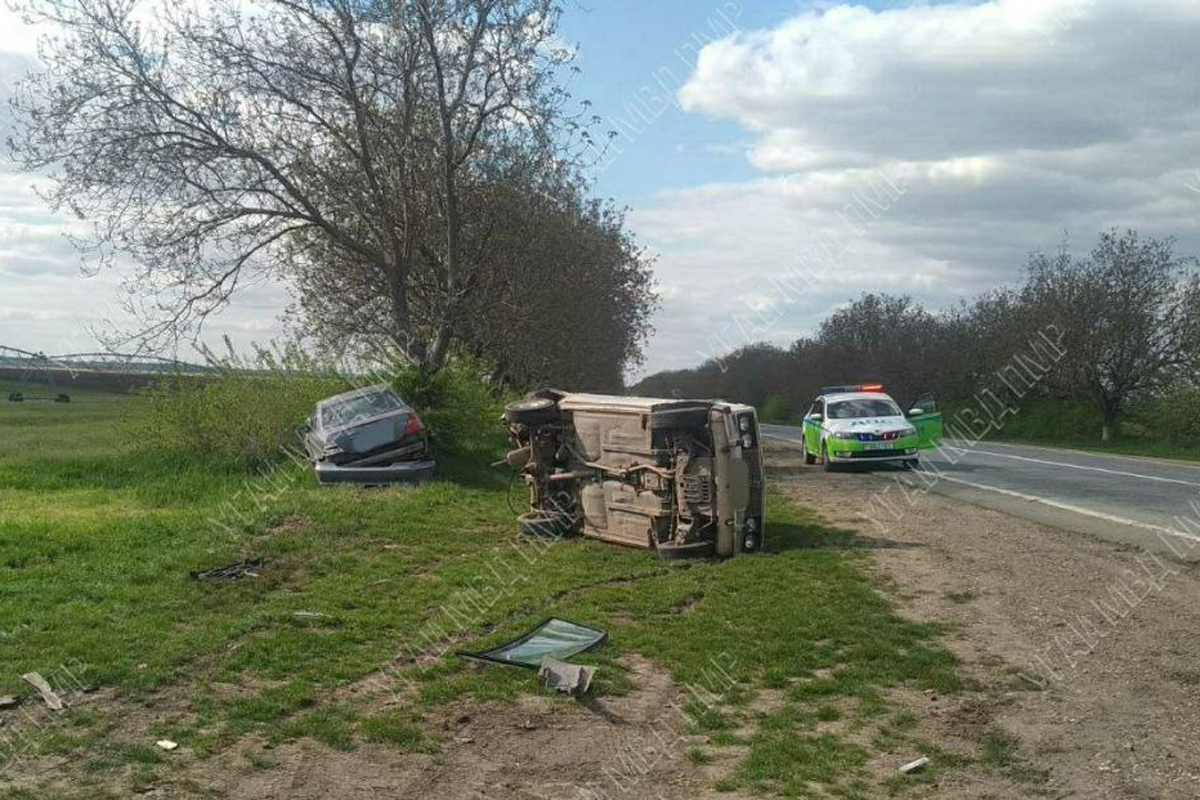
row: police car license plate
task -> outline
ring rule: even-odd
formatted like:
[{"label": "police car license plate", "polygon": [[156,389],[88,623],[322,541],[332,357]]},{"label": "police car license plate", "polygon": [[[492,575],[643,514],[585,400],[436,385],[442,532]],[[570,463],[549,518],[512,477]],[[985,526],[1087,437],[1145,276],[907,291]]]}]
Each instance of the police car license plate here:
[{"label": "police car license plate", "polygon": [[864,444],[864,448],[867,450],[889,450],[893,449],[893,442],[869,442]]}]

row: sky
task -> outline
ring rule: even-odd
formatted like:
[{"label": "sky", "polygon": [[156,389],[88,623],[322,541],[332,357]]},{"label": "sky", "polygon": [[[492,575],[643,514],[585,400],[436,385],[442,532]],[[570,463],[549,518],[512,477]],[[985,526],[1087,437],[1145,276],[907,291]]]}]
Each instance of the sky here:
[{"label": "sky", "polygon": [[[627,207],[629,227],[655,259],[661,303],[640,373],[690,366],[756,340],[786,344],[812,331],[827,314],[870,290],[907,294],[936,310],[1019,279],[1029,252],[1054,250],[1066,237],[1075,250],[1087,251],[1101,230],[1118,227],[1178,237],[1180,252],[1200,255],[1200,3],[1191,0],[1003,0],[951,3],[872,2],[851,4],[738,0],[568,0],[560,38],[577,46],[580,72],[569,85],[618,135],[591,168],[597,193]],[[0,343],[51,352],[86,350],[91,331],[119,317],[117,274],[82,277],[79,256],[61,235],[82,225],[50,213],[29,186],[33,180],[0,161]],[[251,287],[207,329],[209,340],[228,334],[240,346],[280,334],[278,312],[288,301],[283,286]],[[34,64],[31,35],[0,10],[0,96],[16,75]]]}]

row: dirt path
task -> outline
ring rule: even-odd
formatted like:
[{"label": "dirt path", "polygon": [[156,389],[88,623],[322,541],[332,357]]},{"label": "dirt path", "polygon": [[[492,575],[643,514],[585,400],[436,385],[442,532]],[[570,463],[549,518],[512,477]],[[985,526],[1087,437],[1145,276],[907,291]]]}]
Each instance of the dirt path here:
[{"label": "dirt path", "polygon": [[[774,455],[776,485],[830,523],[859,533],[901,614],[912,619],[949,624],[954,630],[945,642],[981,686],[979,696],[928,702],[918,717],[923,738],[942,744],[983,738],[983,757],[1018,785],[1044,797],[1089,799],[1200,798],[1200,569],[1141,551],[1042,526],[931,493],[904,492],[895,482],[904,473],[826,473],[816,467],[803,467],[794,451],[779,445]],[[970,777],[962,787],[940,786],[939,797],[987,796],[970,790]],[[1028,796],[1004,790],[990,796]],[[871,509],[873,520],[864,518],[857,509]]]},{"label": "dirt path", "polygon": [[390,797],[430,800],[591,800],[650,797],[666,800],[737,800],[742,795],[718,794],[710,789],[712,778],[686,761],[686,749],[696,737],[684,736],[675,708],[684,699],[666,671],[646,659],[631,655],[624,660],[640,690],[624,696],[611,696],[581,704],[568,704],[540,696],[523,696],[514,705],[460,702],[441,709],[430,720],[446,743],[439,755],[406,755],[384,746],[362,746],[351,752],[335,752],[306,739],[267,752],[252,744],[260,757],[273,763],[270,770],[250,770],[237,750],[222,755],[225,765],[204,764],[205,789],[224,797],[251,800],[351,800]]}]

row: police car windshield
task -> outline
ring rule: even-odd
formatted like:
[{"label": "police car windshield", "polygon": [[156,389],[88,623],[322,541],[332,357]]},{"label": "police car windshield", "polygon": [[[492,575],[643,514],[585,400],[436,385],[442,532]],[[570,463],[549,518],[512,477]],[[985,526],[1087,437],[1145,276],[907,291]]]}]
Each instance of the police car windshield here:
[{"label": "police car windshield", "polygon": [[901,416],[900,408],[891,400],[883,398],[860,398],[830,403],[828,407],[828,419],[851,419],[877,417]]}]

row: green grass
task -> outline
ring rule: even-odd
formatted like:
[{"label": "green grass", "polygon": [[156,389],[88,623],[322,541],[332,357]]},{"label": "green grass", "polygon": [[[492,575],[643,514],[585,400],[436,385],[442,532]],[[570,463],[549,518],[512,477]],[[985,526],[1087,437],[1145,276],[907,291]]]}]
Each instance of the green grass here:
[{"label": "green grass", "polygon": [[[237,744],[246,733],[274,742],[307,737],[345,751],[369,740],[410,752],[436,753],[439,743],[421,722],[426,709],[462,698],[508,702],[524,692],[544,692],[532,671],[470,668],[451,651],[493,645],[551,615],[606,628],[610,644],[585,659],[599,667],[597,694],[621,694],[638,688],[616,658],[638,652],[667,668],[693,699],[679,710],[663,709],[664,719],[719,746],[743,745],[746,757],[722,785],[797,797],[807,797],[815,783],[852,796],[863,779],[867,752],[851,732],[888,712],[887,687],[904,685],[953,693],[960,687],[953,658],[936,643],[940,628],[900,620],[873,587],[851,534],[830,530],[775,491],[770,492],[768,552],[718,563],[670,564],[643,552],[568,539],[546,548],[520,542],[505,497],[506,475],[481,463],[444,459],[441,480],[415,489],[373,490],[317,487],[305,470],[291,465],[266,475],[248,475],[218,461],[146,453],[130,441],[128,419],[140,413],[137,398],[83,395],[71,406],[0,404],[0,694],[28,692],[17,676],[33,670],[61,680],[63,666],[83,684],[117,692],[106,708],[72,710],[45,740],[80,767],[79,796],[99,796],[104,788],[88,783],[124,765],[132,783],[145,784],[159,767],[158,753],[120,737],[121,708],[166,695],[173,701],[172,719],[156,732],[205,757]],[[331,690],[382,672],[401,703],[381,716],[330,700]],[[260,577],[233,584],[197,583],[188,573],[249,557],[266,561]],[[783,708],[758,716],[748,702],[766,687],[784,690]],[[247,768],[271,769],[271,757],[250,754]],[[395,660],[398,653],[426,656],[418,664]]]}]

